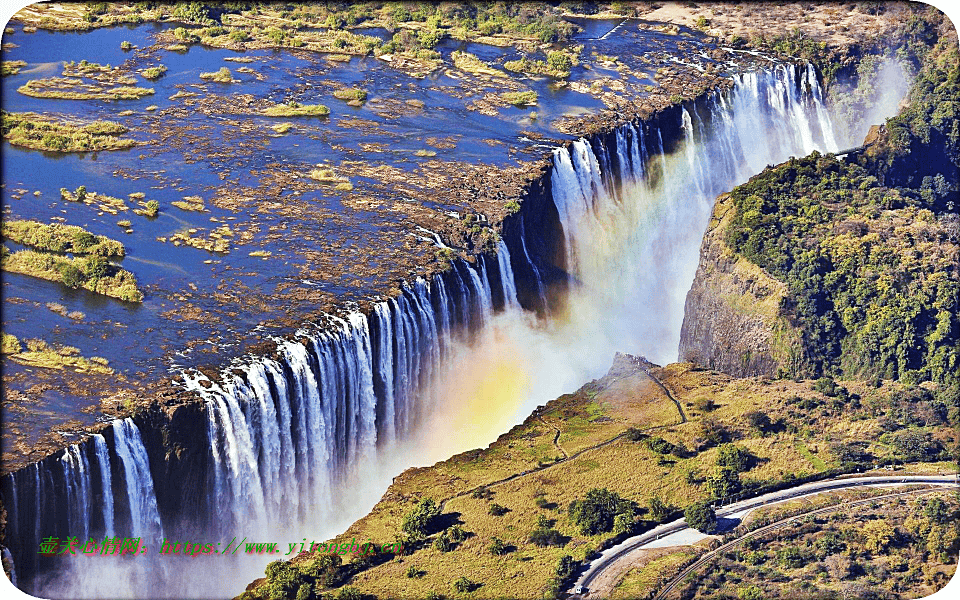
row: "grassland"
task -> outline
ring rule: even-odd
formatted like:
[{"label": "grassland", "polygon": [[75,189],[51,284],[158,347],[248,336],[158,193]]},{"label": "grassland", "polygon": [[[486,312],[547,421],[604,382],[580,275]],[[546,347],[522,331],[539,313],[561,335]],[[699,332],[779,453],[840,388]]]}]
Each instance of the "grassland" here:
[{"label": "grassland", "polygon": [[518,107],[522,107],[537,104],[538,96],[535,91],[525,91],[523,92],[508,92],[501,94],[501,98],[507,103]]},{"label": "grassland", "polygon": [[101,235],[94,235],[80,227],[55,223],[50,225],[28,220],[13,220],[0,223],[0,235],[14,242],[40,250],[61,253],[72,253],[78,255],[92,255],[108,257],[123,257],[125,252],[122,243]]},{"label": "grassland", "polygon": [[505,78],[510,76],[501,70],[490,66],[476,56],[470,53],[458,50],[453,52],[451,56],[455,67],[459,70],[478,75],[486,75]]},{"label": "grassland", "polygon": [[[843,510],[804,519],[792,526],[758,536],[727,552],[689,578],[679,593],[680,597],[713,597],[722,590],[736,593],[739,598],[765,598],[826,597],[848,597],[868,591],[876,598],[919,597],[929,595],[943,587],[956,570],[956,551],[958,540],[957,517],[960,513],[956,493],[943,492],[873,502],[850,511]],[[784,510],[779,508],[776,516],[759,513],[756,518],[774,522]],[[810,510],[808,504],[798,510]]]},{"label": "grassland", "polygon": [[146,79],[151,80],[155,80],[162,76],[167,70],[167,67],[163,65],[159,65],[159,66],[147,68],[141,71],[141,75]]},{"label": "grassland", "polygon": [[[345,576],[338,582],[379,598],[425,597],[432,592],[454,597],[453,573],[479,583],[475,598],[534,598],[551,596],[559,562],[565,554],[580,561],[611,538],[613,533],[583,534],[566,509],[592,489],[608,489],[640,507],[627,529],[639,532],[656,524],[648,508],[655,497],[666,504],[668,516],[696,501],[717,496],[724,473],[720,449],[733,443],[751,457],[728,490],[738,494],[820,473],[870,468],[874,463],[948,460],[958,434],[943,415],[930,415],[931,391],[887,381],[879,388],[847,381],[843,399],[816,391],[816,381],[738,380],[681,363],[649,370],[670,392],[669,396],[643,369],[620,360],[607,376],[547,404],[485,449],[466,452],[428,468],[410,469],[399,475],[374,509],[340,536],[384,543],[404,538],[403,520],[422,499],[434,499],[443,513],[424,541],[407,538],[410,555],[343,567]],[[455,522],[469,534],[448,551],[437,540]],[[529,536],[545,523],[558,533],[556,545],[537,546]],[[309,574],[316,558],[305,555],[293,560],[295,568]],[[509,551],[501,555],[489,551],[496,537]],[[652,571],[636,575],[642,582],[652,578]],[[917,440],[924,449],[918,455],[911,449]],[[891,426],[906,439],[887,435]],[[332,591],[321,585],[317,592]]]},{"label": "grassland", "polygon": [[79,152],[126,149],[138,145],[135,140],[118,137],[127,131],[126,127],[112,121],[98,121],[84,125],[59,122],[33,113],[13,113],[2,111],[0,115],[3,137],[13,145],[37,150],[63,152]]}]

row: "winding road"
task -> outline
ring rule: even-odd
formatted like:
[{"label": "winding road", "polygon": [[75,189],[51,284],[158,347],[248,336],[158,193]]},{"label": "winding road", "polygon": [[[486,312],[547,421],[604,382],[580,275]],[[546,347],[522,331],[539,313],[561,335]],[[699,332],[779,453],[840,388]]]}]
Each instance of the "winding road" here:
[{"label": "winding road", "polygon": [[[635,552],[653,547],[690,545],[709,536],[688,528],[683,518],[630,538],[604,551],[575,582],[573,589],[583,588],[586,592],[571,595],[570,598],[596,599],[609,597],[620,579],[632,565],[636,557]],[[759,507],[838,490],[866,486],[903,486],[907,485],[958,486],[956,475],[902,475],[898,476],[855,476],[808,483],[727,505],[716,510],[718,519],[741,519],[749,512]],[[713,556],[705,556],[684,571],[683,576]],[[658,598],[670,590],[664,588]],[[730,544],[738,543],[742,540],[736,540]]]}]

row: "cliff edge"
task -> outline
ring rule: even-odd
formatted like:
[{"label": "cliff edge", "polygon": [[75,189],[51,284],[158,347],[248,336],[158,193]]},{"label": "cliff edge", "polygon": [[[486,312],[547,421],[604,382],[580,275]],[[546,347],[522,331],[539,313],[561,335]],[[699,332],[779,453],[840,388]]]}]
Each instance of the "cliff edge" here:
[{"label": "cliff edge", "polygon": [[781,309],[788,290],[786,284],[770,277],[763,269],[735,253],[724,241],[724,234],[737,211],[729,195],[725,194],[718,198],[700,249],[700,259],[694,281],[685,301],[685,311],[680,338],[679,355],[681,362],[693,362],[737,377],[770,376],[795,371],[801,360],[801,335],[787,320]]}]

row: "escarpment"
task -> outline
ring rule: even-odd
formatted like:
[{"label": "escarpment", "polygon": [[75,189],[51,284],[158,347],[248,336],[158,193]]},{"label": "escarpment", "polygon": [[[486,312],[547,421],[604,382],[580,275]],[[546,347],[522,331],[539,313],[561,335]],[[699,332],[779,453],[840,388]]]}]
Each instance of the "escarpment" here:
[{"label": "escarpment", "polygon": [[684,317],[680,335],[679,356],[680,361],[696,363],[737,377],[772,376],[796,370],[802,362],[800,332],[790,325],[782,309],[788,290],[785,284],[771,277],[761,268],[735,253],[724,241],[724,234],[732,219],[736,209],[728,195],[724,194],[717,201],[701,246],[699,263],[694,281],[686,297]]}]

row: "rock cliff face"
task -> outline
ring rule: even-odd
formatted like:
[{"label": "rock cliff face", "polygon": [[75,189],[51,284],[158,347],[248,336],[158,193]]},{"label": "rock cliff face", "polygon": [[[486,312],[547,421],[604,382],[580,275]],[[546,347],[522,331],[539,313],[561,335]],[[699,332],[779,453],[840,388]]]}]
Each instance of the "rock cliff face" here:
[{"label": "rock cliff face", "polygon": [[787,293],[787,285],[771,277],[759,267],[734,253],[724,242],[724,233],[734,214],[735,208],[727,195],[722,195],[717,201],[701,246],[699,264],[693,284],[686,298],[679,350],[679,361],[691,362],[738,377],[767,376],[795,373],[802,362],[800,332],[790,325],[781,308]]}]

